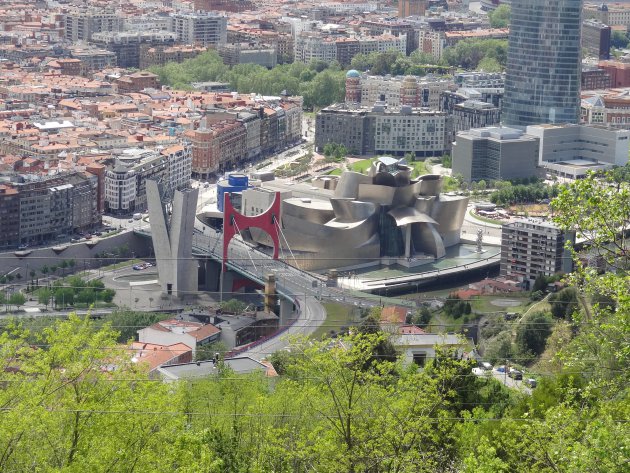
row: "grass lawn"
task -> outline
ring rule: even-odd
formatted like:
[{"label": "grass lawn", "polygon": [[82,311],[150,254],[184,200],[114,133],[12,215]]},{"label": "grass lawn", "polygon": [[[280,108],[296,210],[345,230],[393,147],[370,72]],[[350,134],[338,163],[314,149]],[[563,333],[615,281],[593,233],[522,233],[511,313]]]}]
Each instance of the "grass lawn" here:
[{"label": "grass lawn", "polygon": [[[523,313],[530,306],[531,302],[529,298],[529,293],[520,293],[518,294],[502,294],[484,295],[475,297],[470,300],[473,312],[475,312],[483,314],[493,312],[504,312]],[[504,299],[517,301],[519,305],[505,307],[492,304],[492,300]]]},{"label": "grass lawn", "polygon": [[336,168],[327,173],[329,174],[328,175],[340,176],[342,173],[342,169],[338,168]]},{"label": "grass lawn", "polygon": [[[366,173],[373,161],[374,161],[378,158],[371,158],[358,161],[349,166],[350,169],[355,172]],[[417,176],[430,173],[425,162],[423,161],[414,161],[407,164],[413,168],[412,177],[417,177]]]},{"label": "grass lawn", "polygon": [[326,319],[322,325],[311,335],[311,337],[319,340],[325,335],[330,333],[331,329],[338,333],[342,326],[356,325],[356,320],[355,313],[356,309],[355,307],[338,303],[325,303],[324,306],[326,310]]}]

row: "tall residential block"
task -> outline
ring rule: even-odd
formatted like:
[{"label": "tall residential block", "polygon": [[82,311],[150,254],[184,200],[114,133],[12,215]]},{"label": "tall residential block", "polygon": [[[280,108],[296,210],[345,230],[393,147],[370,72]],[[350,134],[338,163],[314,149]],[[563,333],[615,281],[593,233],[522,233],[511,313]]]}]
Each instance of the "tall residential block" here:
[{"label": "tall residential block", "polygon": [[123,18],[113,10],[88,9],[90,10],[77,10],[67,13],[64,18],[65,22],[65,39],[72,42],[83,41],[91,41],[93,33],[108,32],[115,32],[122,31],[123,27]]},{"label": "tall residential block", "polygon": [[520,281],[525,289],[529,289],[539,275],[550,276],[560,272],[567,273],[572,270],[572,260],[570,251],[565,248],[566,240],[574,241],[574,234],[567,234],[550,223],[539,220],[523,219],[502,225],[502,233],[500,275],[505,278]]},{"label": "tall residential block", "polygon": [[580,94],[581,50],[580,39],[582,2],[578,0],[514,0],[511,4],[511,20],[508,50],[508,57],[502,118],[504,124],[508,126],[525,127],[529,125],[544,123],[578,123],[580,115]]},{"label": "tall residential block", "polygon": [[192,44],[206,46],[216,45],[227,41],[227,17],[214,13],[185,13],[173,14],[170,19],[169,30],[177,34],[178,41],[187,44]]},{"label": "tall residential block", "polygon": [[585,20],[582,24],[582,48],[592,55],[601,60],[606,60],[610,59],[610,54],[612,30],[611,27],[596,20]]}]

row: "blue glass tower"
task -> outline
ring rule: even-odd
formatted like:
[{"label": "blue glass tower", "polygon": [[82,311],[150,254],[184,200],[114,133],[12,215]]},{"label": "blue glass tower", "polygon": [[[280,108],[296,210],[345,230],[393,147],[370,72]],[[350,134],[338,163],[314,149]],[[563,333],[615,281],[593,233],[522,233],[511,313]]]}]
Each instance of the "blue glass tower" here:
[{"label": "blue glass tower", "polygon": [[581,47],[580,42],[582,0],[511,0],[511,18],[502,120],[505,125],[524,128],[529,125],[547,123],[578,123],[580,114]]}]

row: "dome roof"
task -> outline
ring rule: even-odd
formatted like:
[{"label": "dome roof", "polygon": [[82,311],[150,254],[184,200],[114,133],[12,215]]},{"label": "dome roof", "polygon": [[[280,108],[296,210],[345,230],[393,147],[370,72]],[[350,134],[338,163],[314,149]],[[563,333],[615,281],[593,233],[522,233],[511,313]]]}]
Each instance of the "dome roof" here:
[{"label": "dome roof", "polygon": [[360,73],[356,70],[352,69],[353,70],[349,70],[346,75],[346,78],[358,78],[360,77]]}]

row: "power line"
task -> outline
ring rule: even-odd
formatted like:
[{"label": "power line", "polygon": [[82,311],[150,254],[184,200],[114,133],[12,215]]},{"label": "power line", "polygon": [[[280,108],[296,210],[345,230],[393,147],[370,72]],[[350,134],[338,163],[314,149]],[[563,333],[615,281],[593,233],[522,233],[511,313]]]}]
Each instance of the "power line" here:
[{"label": "power line", "polygon": [[[273,418],[277,419],[288,418],[296,418],[303,419],[306,417],[328,420],[332,417],[337,417],[339,413],[335,412],[328,415],[316,414],[300,415],[302,414],[280,414],[258,413],[226,413],[210,412],[188,411],[156,411],[134,410],[107,410],[85,409],[66,409],[44,408],[48,412],[54,413],[75,414],[79,413],[86,414],[115,415],[183,416],[192,417],[221,417],[244,418]],[[489,417],[481,418],[459,417],[442,417],[408,416],[407,419],[414,419],[421,420],[428,423],[457,422],[461,421],[470,422],[504,422],[508,421],[538,423],[546,424],[550,421],[543,419],[536,419],[531,417],[515,418],[501,418]],[[584,417],[577,419],[581,422],[601,422],[601,419]],[[23,408],[6,408],[0,408],[0,412],[7,412],[16,411],[25,412]],[[607,419],[611,422],[620,423],[625,423],[630,422],[630,419]],[[34,408],[30,408],[30,410],[39,412],[39,409]]]}]

